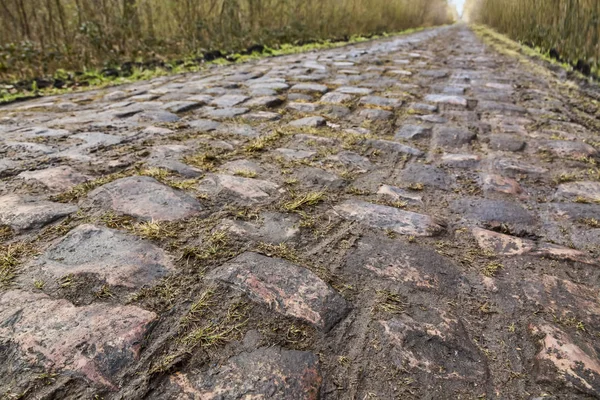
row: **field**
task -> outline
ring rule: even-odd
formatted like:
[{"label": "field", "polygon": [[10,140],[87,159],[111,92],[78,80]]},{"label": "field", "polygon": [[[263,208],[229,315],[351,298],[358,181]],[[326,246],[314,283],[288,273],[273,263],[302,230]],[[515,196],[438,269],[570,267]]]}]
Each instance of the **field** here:
[{"label": "field", "polygon": [[286,44],[306,44],[330,39],[347,40],[358,35],[369,35],[400,31],[410,28],[448,23],[452,16],[445,0],[201,0],[0,0],[0,82],[10,83],[42,77],[53,78],[45,81],[38,79],[37,84],[47,85],[56,81],[60,84],[73,78],[71,72],[78,72],[78,76],[89,74],[90,70],[98,70],[105,75],[132,75],[136,68],[165,67],[169,69],[186,64],[193,64],[231,54],[260,52]]},{"label": "field", "polygon": [[533,47],[538,47],[551,57],[570,64],[577,70],[586,75],[594,74],[598,76],[600,72],[600,2],[595,0],[473,0],[468,2],[466,8],[467,18],[471,21],[485,24],[513,38]]}]

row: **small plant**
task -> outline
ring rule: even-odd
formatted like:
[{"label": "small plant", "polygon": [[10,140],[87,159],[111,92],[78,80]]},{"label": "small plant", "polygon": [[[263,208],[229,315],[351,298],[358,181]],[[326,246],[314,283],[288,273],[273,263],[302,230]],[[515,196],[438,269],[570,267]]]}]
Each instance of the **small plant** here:
[{"label": "small plant", "polygon": [[109,286],[105,284],[99,290],[94,293],[94,296],[99,299],[111,298],[114,297],[114,296],[110,290]]},{"label": "small plant", "polygon": [[10,226],[6,225],[0,225],[0,240],[5,240],[10,238],[13,234],[12,228]]},{"label": "small plant", "polygon": [[198,180],[196,179],[189,179],[187,180],[170,180],[166,182],[168,185],[174,188],[181,190],[188,190],[192,189],[198,184]]},{"label": "small plant", "polygon": [[211,152],[205,152],[194,155],[185,157],[184,160],[185,163],[202,169],[208,171],[214,171],[220,161],[220,157],[218,155]]},{"label": "small plant", "polygon": [[422,183],[411,183],[408,187],[408,189],[415,191],[420,191],[424,190],[424,184]]},{"label": "small plant", "polygon": [[67,191],[52,197],[53,201],[64,202],[72,202],[78,200],[84,196],[89,192],[97,187],[102,186],[115,180],[129,176],[133,173],[131,172],[125,173],[121,172],[101,177],[91,181],[85,182],[81,184],[75,186]]},{"label": "small plant", "polygon": [[161,357],[157,361],[153,363],[151,368],[148,370],[148,374],[150,375],[167,372],[173,365],[173,364],[182,354],[170,354],[165,356]]},{"label": "small plant", "polygon": [[186,247],[184,248],[180,259],[191,260],[195,259],[201,261],[213,260],[217,259],[226,258],[234,255],[234,254],[229,245],[229,238],[226,231],[215,231],[206,238],[202,246],[198,247]]},{"label": "small plant", "polygon": [[490,277],[495,277],[499,270],[503,268],[503,265],[497,262],[489,262],[484,268],[483,266],[482,272],[485,276]]},{"label": "small plant", "polygon": [[251,153],[264,151],[266,149],[271,146],[284,136],[284,134],[281,130],[277,130],[269,135],[259,137],[255,139],[249,143],[244,147],[244,151]]},{"label": "small plant", "polygon": [[553,181],[555,184],[559,184],[567,182],[575,181],[579,178],[578,174],[572,173],[566,173],[564,172],[554,177]]},{"label": "small plant", "polygon": [[378,290],[376,293],[376,303],[373,310],[392,314],[399,314],[405,311],[407,305],[401,296],[386,290]]},{"label": "small plant", "polygon": [[175,237],[175,233],[167,228],[165,224],[163,223],[152,220],[139,223],[135,225],[130,229],[139,236],[149,239],[153,239],[158,240],[166,238]]},{"label": "small plant", "polygon": [[303,342],[308,337],[308,333],[307,333],[305,328],[301,326],[300,327],[293,324],[288,328],[288,329],[286,333],[286,338],[287,342],[295,344],[298,343]]},{"label": "small plant", "polygon": [[239,176],[247,178],[255,178],[257,175],[257,173],[253,171],[247,170],[238,170],[234,172],[235,177],[236,176]]},{"label": "small plant", "polygon": [[179,340],[181,344],[185,345],[189,351],[198,346],[205,348],[218,346],[224,344],[238,336],[241,330],[248,322],[247,315],[247,304],[242,302],[238,302],[230,305],[227,311],[225,318],[216,319],[212,319],[193,329]]},{"label": "small plant", "polygon": [[299,257],[296,251],[285,243],[280,243],[279,245],[275,245],[261,242],[259,243],[257,248],[258,252],[262,253],[270,257],[276,257],[285,259],[289,261],[295,262],[299,262]]},{"label": "small plant", "polygon": [[73,284],[73,274],[70,274],[63,277],[58,280],[59,286],[62,288],[68,288],[72,286]]},{"label": "small plant", "polygon": [[118,215],[113,212],[108,212],[100,217],[100,221],[104,223],[107,227],[116,229],[123,228],[130,228],[133,223],[136,220],[132,217],[123,215]]},{"label": "small plant", "polygon": [[199,319],[209,307],[215,304],[213,298],[215,294],[215,288],[211,287],[202,292],[202,293],[196,302],[193,303],[188,312],[186,316],[182,319],[180,324],[183,329],[189,326],[193,323],[199,322]]},{"label": "small plant", "polygon": [[31,248],[26,244],[20,243],[4,246],[0,246],[0,289],[11,285],[17,274],[17,270],[21,263],[22,258],[31,253]]},{"label": "small plant", "polygon": [[151,177],[161,181],[165,180],[170,174],[168,170],[160,168],[152,167],[151,168],[143,169],[139,171],[139,175]]},{"label": "small plant", "polygon": [[292,199],[284,204],[283,207],[286,211],[295,211],[303,208],[307,206],[313,206],[321,202],[325,199],[325,192],[310,192],[304,194],[292,193]]},{"label": "small plant", "polygon": [[339,356],[338,359],[338,363],[343,366],[346,367],[348,367],[349,366],[351,362],[349,358],[345,356]]},{"label": "small plant", "polygon": [[349,187],[346,191],[346,193],[355,195],[359,196],[363,196],[371,194],[370,193],[368,190],[360,189],[353,186],[351,187]]}]

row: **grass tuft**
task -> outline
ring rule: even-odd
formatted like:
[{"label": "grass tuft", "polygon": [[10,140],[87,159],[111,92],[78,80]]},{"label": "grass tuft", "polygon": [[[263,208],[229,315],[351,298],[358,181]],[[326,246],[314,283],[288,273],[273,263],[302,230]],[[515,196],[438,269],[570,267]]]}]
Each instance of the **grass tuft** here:
[{"label": "grass tuft", "polygon": [[495,277],[499,271],[499,270],[503,268],[503,265],[497,262],[491,262],[487,264],[487,265],[483,267],[481,272],[486,276],[489,277]]},{"label": "grass tuft", "polygon": [[308,193],[292,193],[292,199],[284,204],[283,207],[285,210],[290,212],[302,209],[308,206],[313,206],[325,200],[325,192],[310,192]]},{"label": "grass tuft", "polygon": [[0,288],[6,288],[10,286],[16,277],[18,272],[18,268],[21,264],[23,258],[28,255],[32,254],[32,250],[29,245],[22,243],[18,243],[5,246],[0,246]]},{"label": "grass tuft", "polygon": [[91,191],[98,187],[102,186],[118,179],[126,177],[131,176],[132,172],[126,173],[120,172],[101,177],[75,186],[67,191],[52,197],[52,200],[65,203],[77,201]]},{"label": "grass tuft", "polygon": [[376,293],[376,302],[374,307],[374,311],[376,311],[393,314],[399,314],[405,311],[407,305],[403,298],[399,295],[386,290],[378,290]]}]

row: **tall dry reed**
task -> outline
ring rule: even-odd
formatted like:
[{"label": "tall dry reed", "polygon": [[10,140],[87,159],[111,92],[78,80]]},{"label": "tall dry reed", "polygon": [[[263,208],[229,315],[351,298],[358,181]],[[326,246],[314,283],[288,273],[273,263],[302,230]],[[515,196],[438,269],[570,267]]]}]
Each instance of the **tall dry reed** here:
[{"label": "tall dry reed", "polygon": [[541,48],[571,63],[583,71],[591,69],[598,73],[600,68],[600,0],[472,0],[467,6],[466,11],[470,20],[488,25],[513,38]]},{"label": "tall dry reed", "polygon": [[211,49],[234,51],[258,44],[273,46],[279,44],[397,31],[420,26],[447,23],[449,18],[447,0],[0,0],[0,78],[23,78],[52,74],[59,69],[80,70],[86,67],[100,67],[132,60],[163,59],[196,55]]}]

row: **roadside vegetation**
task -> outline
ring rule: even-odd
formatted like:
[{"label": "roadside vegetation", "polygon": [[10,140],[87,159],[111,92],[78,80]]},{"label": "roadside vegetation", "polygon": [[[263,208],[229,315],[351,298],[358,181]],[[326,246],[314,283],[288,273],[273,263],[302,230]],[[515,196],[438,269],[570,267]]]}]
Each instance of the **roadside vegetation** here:
[{"label": "roadside vegetation", "polygon": [[14,99],[15,95],[35,94],[42,90],[81,86],[98,86],[110,81],[137,80],[172,72],[194,71],[206,62],[233,62],[259,56],[284,54],[315,48],[329,47],[378,35],[451,22],[453,15],[446,0],[43,0],[0,0],[0,101]]},{"label": "roadside vegetation", "polygon": [[471,22],[484,24],[528,46],[539,49],[543,53],[552,58],[570,65],[576,70],[585,75],[600,77],[600,1],[596,0],[467,0],[465,11],[465,18]]}]

